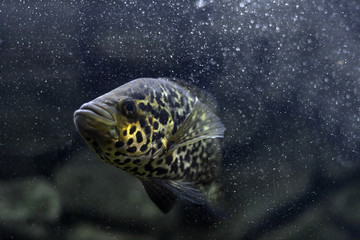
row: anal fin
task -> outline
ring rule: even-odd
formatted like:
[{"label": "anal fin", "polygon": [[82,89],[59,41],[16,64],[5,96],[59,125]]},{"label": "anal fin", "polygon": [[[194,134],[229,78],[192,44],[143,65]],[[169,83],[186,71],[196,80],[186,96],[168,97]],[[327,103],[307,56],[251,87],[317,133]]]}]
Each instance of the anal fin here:
[{"label": "anal fin", "polygon": [[171,210],[175,203],[177,199],[176,195],[170,190],[160,182],[154,181],[144,181],[142,182],[144,186],[144,187],[150,198],[162,212],[167,213]]},{"label": "anal fin", "polygon": [[193,203],[193,204],[202,205],[206,204],[206,200],[204,195],[202,191],[193,185],[192,183],[180,180],[168,180],[170,181],[165,181],[163,182],[163,186],[165,187],[178,197],[179,199]]}]

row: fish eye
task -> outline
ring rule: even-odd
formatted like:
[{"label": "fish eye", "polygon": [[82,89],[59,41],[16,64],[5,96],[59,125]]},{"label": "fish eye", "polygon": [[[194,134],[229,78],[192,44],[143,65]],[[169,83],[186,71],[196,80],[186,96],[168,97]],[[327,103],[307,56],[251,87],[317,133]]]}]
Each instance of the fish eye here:
[{"label": "fish eye", "polygon": [[122,110],[125,115],[130,116],[134,115],[136,112],[136,105],[133,99],[126,99],[122,104]]}]

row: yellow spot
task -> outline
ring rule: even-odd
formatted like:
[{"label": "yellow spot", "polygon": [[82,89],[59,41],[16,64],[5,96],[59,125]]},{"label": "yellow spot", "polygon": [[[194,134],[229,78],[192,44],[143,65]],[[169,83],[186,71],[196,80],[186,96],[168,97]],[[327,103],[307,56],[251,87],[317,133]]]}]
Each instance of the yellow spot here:
[{"label": "yellow spot", "polygon": [[206,118],[206,113],[203,113],[201,117],[201,119],[203,122]]},{"label": "yellow spot", "polygon": [[109,134],[112,139],[117,140],[119,139],[119,135],[115,129],[113,128],[112,127],[109,131]]},{"label": "yellow spot", "polygon": [[130,134],[130,130],[133,126],[133,125],[129,125],[127,128],[127,131],[128,135],[132,135]]},{"label": "yellow spot", "polygon": [[339,65],[344,65],[345,61],[344,63],[344,60],[338,60],[337,63]]},{"label": "yellow spot", "polygon": [[134,167],[137,167],[137,165],[131,162],[130,161],[127,165],[126,163],[126,167],[132,167],[130,168]]},{"label": "yellow spot", "polygon": [[167,143],[166,139],[163,139],[162,142],[165,149],[167,148]]}]

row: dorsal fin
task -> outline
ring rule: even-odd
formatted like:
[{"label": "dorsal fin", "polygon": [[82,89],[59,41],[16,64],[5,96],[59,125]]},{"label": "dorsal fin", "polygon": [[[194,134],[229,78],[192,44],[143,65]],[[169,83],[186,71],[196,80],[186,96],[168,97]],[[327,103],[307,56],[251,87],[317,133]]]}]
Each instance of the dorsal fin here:
[{"label": "dorsal fin", "polygon": [[208,106],[209,106],[210,110],[214,112],[215,114],[217,111],[217,103],[214,97],[208,92],[203,89],[201,89],[190,82],[186,81],[176,78],[164,78],[166,79],[174,82],[182,87],[186,89],[191,93],[195,95],[201,102]]}]

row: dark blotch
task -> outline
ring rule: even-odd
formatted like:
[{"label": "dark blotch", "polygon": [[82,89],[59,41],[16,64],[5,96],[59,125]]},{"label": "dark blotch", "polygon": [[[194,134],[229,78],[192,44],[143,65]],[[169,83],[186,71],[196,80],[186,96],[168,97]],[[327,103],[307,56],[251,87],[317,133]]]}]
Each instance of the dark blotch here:
[{"label": "dark blotch", "polygon": [[129,133],[132,134],[136,131],[136,126],[135,126],[131,127],[131,128]]},{"label": "dark blotch", "polygon": [[146,105],[143,103],[139,103],[138,105],[139,109],[141,109],[143,111],[151,112],[152,110],[152,109],[151,105],[147,104]]},{"label": "dark blotch", "polygon": [[130,162],[131,160],[132,159],[128,158],[126,160],[125,158],[124,164],[126,164]]},{"label": "dark blotch", "polygon": [[131,145],[133,142],[134,141],[133,138],[131,138],[127,141],[127,145]]},{"label": "dark blotch", "polygon": [[146,111],[148,112],[152,112],[153,110],[152,106],[148,103],[146,106]]},{"label": "dark blotch", "polygon": [[193,168],[198,169],[198,167],[199,167],[197,162],[195,161],[194,160],[191,164],[192,169]]},{"label": "dark blotch", "polygon": [[146,111],[146,107],[144,103],[139,103],[138,106],[139,109],[143,111]]},{"label": "dark blotch", "polygon": [[139,130],[136,134],[136,139],[138,143],[140,143],[144,140],[143,139],[142,135],[140,131]]},{"label": "dark blotch", "polygon": [[135,164],[139,164],[140,163],[140,159],[136,159],[132,162]]},{"label": "dark blotch", "polygon": [[119,165],[124,165],[124,163],[120,161],[122,160],[118,159],[115,159],[114,162]]},{"label": "dark blotch", "polygon": [[145,134],[148,135],[151,133],[151,129],[150,126],[146,126],[145,129]]},{"label": "dark blotch", "polygon": [[160,159],[155,163],[158,165],[162,164],[163,160],[164,159]]},{"label": "dark blotch", "polygon": [[184,161],[189,162],[190,162],[190,155],[189,151],[188,151],[185,156]]},{"label": "dark blotch", "polygon": [[127,152],[131,153],[135,153],[137,149],[136,147],[131,147],[127,149]]},{"label": "dark blotch", "polygon": [[117,156],[121,155],[121,153],[117,151],[116,153],[115,151],[115,156]]},{"label": "dark blotch", "polygon": [[185,112],[190,112],[190,107],[188,103],[185,108]]},{"label": "dark blotch", "polygon": [[177,163],[176,161],[175,163],[171,165],[171,172],[177,173],[178,172],[178,168]]},{"label": "dark blotch", "polygon": [[190,172],[190,168],[186,168],[188,169],[185,169],[184,174],[184,176],[189,176]]},{"label": "dark blotch", "polygon": [[142,145],[140,149],[141,152],[143,152],[147,150],[147,145]]},{"label": "dark blotch", "polygon": [[131,170],[129,171],[133,173],[134,173],[138,171],[138,167],[136,167]]},{"label": "dark blotch", "polygon": [[153,139],[154,141],[162,139],[165,135],[164,133],[160,132],[156,133],[153,134]]},{"label": "dark blotch", "polygon": [[152,156],[156,151],[156,148],[151,148],[151,152]]},{"label": "dark blotch", "polygon": [[155,98],[158,103],[159,104],[163,103],[162,102],[160,94],[157,94]]},{"label": "dark blotch", "polygon": [[150,93],[150,102],[153,102],[154,98],[152,90]]},{"label": "dark blotch", "polygon": [[159,125],[157,121],[155,121],[153,125],[153,126],[156,131],[159,127]]},{"label": "dark blotch", "polygon": [[153,170],[153,168],[150,162],[144,166],[145,171],[152,172]]},{"label": "dark blotch", "polygon": [[134,93],[134,98],[141,100],[145,100],[145,95],[142,93],[136,93],[135,95]]},{"label": "dark blotch", "polygon": [[144,118],[141,118],[139,122],[140,122],[141,129],[142,128],[144,128],[146,124],[146,122]]},{"label": "dark blotch", "polygon": [[184,106],[184,97],[182,95],[180,98],[181,105]]},{"label": "dark blotch", "polygon": [[124,130],[123,132],[123,136],[126,136],[127,134],[127,130]]},{"label": "dark blotch", "polygon": [[118,148],[120,148],[124,146],[124,143],[121,141],[119,141],[115,143],[115,147]]},{"label": "dark blotch", "polygon": [[174,127],[172,131],[172,134],[175,134],[177,130],[177,126],[175,124]]},{"label": "dark blotch", "polygon": [[158,119],[159,117],[159,113],[157,111],[153,110],[150,112],[153,114],[154,118]]},{"label": "dark blotch", "polygon": [[184,171],[184,162],[182,161],[180,161],[180,167],[181,171]]},{"label": "dark blotch", "polygon": [[169,120],[169,115],[167,111],[163,109],[161,109],[160,114],[160,118],[159,120],[162,125],[163,125],[167,124],[168,118]]},{"label": "dark blotch", "polygon": [[169,165],[171,164],[173,157],[172,159],[172,155],[168,155],[166,158],[166,164]]},{"label": "dark blotch", "polygon": [[159,167],[154,170],[158,173],[156,174],[159,175],[166,174],[167,173],[167,169],[166,169]]}]

